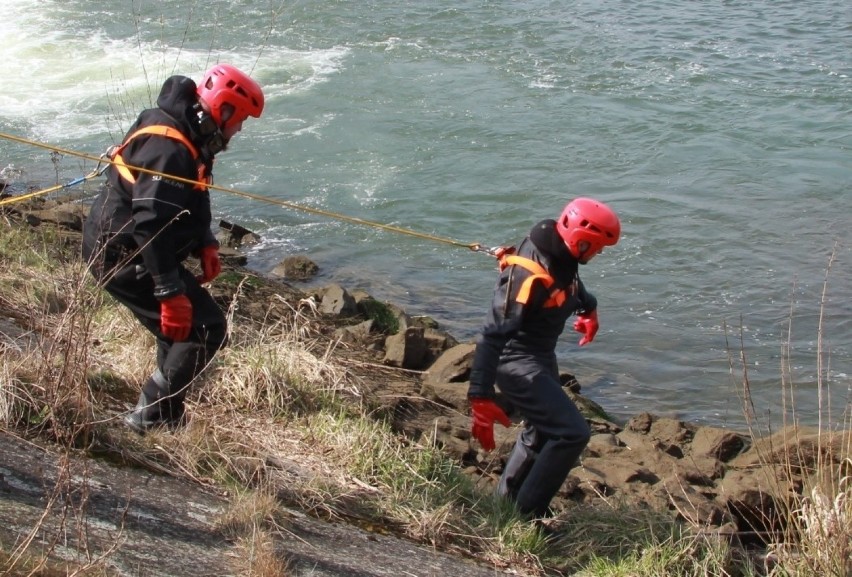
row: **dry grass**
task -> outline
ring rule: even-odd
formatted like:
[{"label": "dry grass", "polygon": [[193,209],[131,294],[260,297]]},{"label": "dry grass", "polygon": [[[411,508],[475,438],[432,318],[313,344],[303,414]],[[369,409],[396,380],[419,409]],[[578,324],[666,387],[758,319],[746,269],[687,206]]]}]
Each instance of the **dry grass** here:
[{"label": "dry grass", "polygon": [[235,542],[240,566],[236,568],[239,575],[250,575],[256,577],[285,577],[291,573],[287,564],[276,552],[275,542],[287,534],[287,530],[280,518],[280,504],[276,496],[269,491],[259,490],[239,492],[232,500],[230,508],[219,520],[218,527]]},{"label": "dry grass", "polygon": [[[368,393],[349,365],[336,361],[336,343],[322,336],[320,320],[310,308],[289,307],[289,315],[271,315],[263,322],[241,316],[242,284],[229,308],[230,342],[193,386],[188,398],[188,425],[172,433],[152,433],[141,438],[115,432],[123,429],[114,422],[135,401],[143,377],[153,370],[153,341],[122,308],[95,287],[69,246],[47,229],[35,232],[9,225],[0,230],[0,304],[18,331],[0,339],[0,425],[21,435],[40,435],[70,448],[97,445],[123,460],[227,490],[233,497],[230,510],[219,520],[219,528],[239,549],[237,570],[242,575],[288,575],[288,570],[274,544],[288,538],[284,507],[296,507],[318,517],[356,522],[361,527],[390,532],[527,574],[562,573],[586,576],[751,575],[751,569],[735,560],[726,542],[683,528],[668,513],[629,509],[612,503],[610,507],[570,507],[556,521],[562,536],[555,540],[535,525],[521,520],[513,508],[474,486],[458,465],[425,438],[415,441],[400,436],[377,418]],[[802,493],[790,501],[788,535],[773,551],[778,561],[773,575],[842,575],[843,560],[850,558],[850,460],[790,459],[789,474],[803,472],[802,462],[810,463]],[[0,560],[6,566],[48,567],[51,549],[16,548],[15,556]],[[839,449],[849,455],[848,442],[820,436],[815,456],[830,442],[847,442]]]},{"label": "dry grass", "polygon": [[[816,353],[818,425],[812,428],[801,427],[795,400],[796,376],[791,359],[791,348],[795,310],[791,304],[781,362],[782,380],[781,393],[783,410],[781,431],[772,435],[773,424],[757,420],[746,367],[745,352],[741,349],[742,397],[745,415],[762,464],[781,463],[774,467],[776,475],[767,475],[765,482],[778,507],[777,518],[757,520],[757,530],[769,529],[775,533],[768,547],[764,570],[769,577],[796,576],[852,576],[852,457],[852,398],[847,389],[845,398],[831,399],[832,383],[827,360],[830,356],[825,337],[824,317],[830,274],[838,246],[834,249],[826,269],[819,316]],[[832,401],[844,407],[839,420],[833,418]]]}]

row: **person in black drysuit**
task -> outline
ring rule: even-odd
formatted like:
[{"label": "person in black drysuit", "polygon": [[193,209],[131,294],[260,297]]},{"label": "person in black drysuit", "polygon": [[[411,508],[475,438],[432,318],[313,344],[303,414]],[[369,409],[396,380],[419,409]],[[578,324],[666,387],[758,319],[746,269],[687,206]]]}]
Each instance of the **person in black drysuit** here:
[{"label": "person in black drysuit", "polygon": [[598,328],[597,301],[578,278],[578,267],[618,241],[621,226],[618,218],[608,206],[594,199],[578,198],[567,204],[558,221],[545,220],[536,224],[507,260],[501,259],[501,272],[497,281],[492,306],[476,344],[468,394],[472,415],[472,434],[488,452],[494,448],[493,424],[511,425],[508,416],[495,402],[495,383],[508,401],[524,418],[524,426],[506,463],[496,490],[497,494],[513,501],[521,514],[532,519],[547,516],[551,502],[590,439],[590,430],[586,421],[560,385],[555,347],[569,317],[576,312],[575,330],[582,333],[581,346],[592,341]]},{"label": "person in black drysuit", "polygon": [[[149,332],[157,338],[157,369],[144,383],[137,405],[123,420],[140,434],[155,426],[179,424],[183,416],[186,390],[226,341],[227,329],[225,315],[202,284],[212,281],[221,270],[216,239],[211,230],[211,209],[208,185],[215,154],[225,149],[248,116],[259,117],[265,102],[259,84],[231,65],[217,64],[206,72],[200,86],[186,76],[172,76],[163,83],[156,107],[142,111],[119,148],[112,150],[107,182],[92,205],[84,224],[83,252],[91,271],[110,295],[127,307]],[[199,258],[203,274],[196,278],[182,263],[191,256]]]}]

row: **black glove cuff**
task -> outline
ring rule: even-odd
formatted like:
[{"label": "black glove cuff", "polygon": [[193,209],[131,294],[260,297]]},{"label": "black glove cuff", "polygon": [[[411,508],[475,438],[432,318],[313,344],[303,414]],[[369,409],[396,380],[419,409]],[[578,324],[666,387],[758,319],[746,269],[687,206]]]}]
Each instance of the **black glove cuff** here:
[{"label": "black glove cuff", "polygon": [[486,387],[482,385],[471,383],[469,387],[467,398],[471,399],[475,398],[482,399],[490,399],[492,400],[496,398],[496,395],[493,387]]},{"label": "black glove cuff", "polygon": [[157,275],[152,275],[155,284],[154,293],[154,297],[161,301],[177,295],[185,293],[186,288],[177,271],[172,273]]}]

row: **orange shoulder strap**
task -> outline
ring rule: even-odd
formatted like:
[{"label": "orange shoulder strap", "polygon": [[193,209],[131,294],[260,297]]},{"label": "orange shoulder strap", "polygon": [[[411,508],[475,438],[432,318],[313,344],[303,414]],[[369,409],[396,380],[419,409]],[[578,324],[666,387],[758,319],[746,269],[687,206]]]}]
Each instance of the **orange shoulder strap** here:
[{"label": "orange shoulder strap", "polygon": [[[121,154],[125,147],[134,139],[139,136],[146,135],[157,135],[176,140],[184,144],[190,152],[194,160],[198,161],[199,155],[198,150],[188,138],[178,130],[168,126],[162,125],[151,125],[140,129],[132,133],[116,151],[113,156],[113,159],[117,170],[123,178],[132,184],[136,182],[136,178],[124,160]],[[201,182],[206,182],[206,167],[200,163],[198,170],[198,180]],[[201,185],[196,185],[196,188],[203,190],[207,188]]]},{"label": "orange shoulder strap", "polygon": [[[508,266],[517,265],[522,267],[532,273],[522,284],[516,298],[517,302],[524,304],[528,303],[533,284],[537,280],[541,280],[547,290],[556,282],[543,266],[533,260],[515,255],[509,254],[500,258],[500,266],[501,270]],[[550,297],[544,304],[545,307],[561,306],[565,301],[566,295],[564,290],[556,290],[551,293]]]}]

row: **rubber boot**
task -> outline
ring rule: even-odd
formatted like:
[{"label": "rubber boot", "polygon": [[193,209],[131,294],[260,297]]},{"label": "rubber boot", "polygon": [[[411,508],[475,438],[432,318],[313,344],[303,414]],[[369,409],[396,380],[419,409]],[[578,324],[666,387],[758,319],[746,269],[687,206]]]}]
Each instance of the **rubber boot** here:
[{"label": "rubber boot", "polygon": [[538,435],[534,428],[527,426],[519,435],[514,447],[507,461],[495,491],[497,495],[514,501],[517,497],[518,492],[537,457],[536,445],[538,441]]},{"label": "rubber boot", "polygon": [[147,396],[144,390],[143,390],[133,411],[124,416],[124,420],[127,425],[136,432],[140,434],[144,434],[149,430],[162,424],[159,405],[156,399]]},{"label": "rubber boot", "polygon": [[133,411],[125,416],[124,421],[129,427],[141,435],[155,427],[176,425],[181,422],[183,415],[183,398],[176,395],[170,395],[170,387],[168,382],[158,369],[146,382],[142,389],[138,402]]}]

